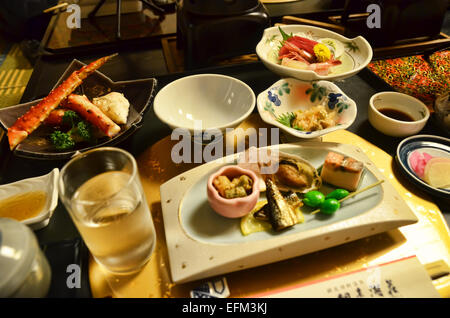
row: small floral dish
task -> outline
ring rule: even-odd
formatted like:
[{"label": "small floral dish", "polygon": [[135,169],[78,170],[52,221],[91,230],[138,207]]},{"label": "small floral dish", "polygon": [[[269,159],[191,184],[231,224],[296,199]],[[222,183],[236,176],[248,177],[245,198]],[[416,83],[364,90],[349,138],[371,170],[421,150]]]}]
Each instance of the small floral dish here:
[{"label": "small floral dish", "polygon": [[[2,204],[7,201],[14,200],[10,202],[8,206],[18,206],[20,200],[24,205],[25,198],[28,194],[37,193],[42,193],[42,199],[38,199],[35,197],[28,196],[28,198],[33,204],[42,206],[42,208],[34,214],[23,218],[19,221],[27,225],[34,230],[38,230],[48,225],[49,222],[58,203],[58,194],[57,183],[59,175],[59,169],[55,167],[52,171],[45,175],[21,180],[12,183],[6,184],[0,186],[0,200]],[[25,206],[24,209],[28,209]]]},{"label": "small floral dish", "polygon": [[[280,128],[287,133],[298,138],[315,138],[326,134],[336,130],[348,128],[354,121],[356,117],[357,111],[356,103],[351,99],[338,87],[334,84],[328,81],[322,81],[311,83],[291,78],[287,78],[278,81],[258,95],[257,102],[258,111],[261,117],[265,122]],[[303,127],[297,123],[304,123],[306,120],[299,121],[301,114],[308,117],[304,117],[307,119],[311,118],[309,128]],[[323,120],[320,114],[325,114]]]},{"label": "small floral dish", "polygon": [[[269,70],[283,77],[291,77],[305,81],[326,80],[332,81],[346,78],[356,74],[368,65],[372,58],[373,52],[371,47],[367,40],[360,36],[350,39],[339,34],[322,28],[304,25],[286,25],[279,27],[272,27],[265,29],[262,38],[256,47],[256,52],[259,58]],[[289,36],[301,37],[304,42],[321,44],[322,49],[325,44],[329,54],[325,55],[329,58],[324,62],[322,58],[320,62],[310,64],[306,63],[307,65],[298,62],[296,57],[294,62],[290,59],[288,63],[283,63],[279,53],[281,48]],[[297,55],[297,53],[304,53],[302,47],[311,53],[317,52],[315,47],[313,51],[308,49],[307,45],[303,47],[300,43],[300,51],[298,46],[294,47],[293,55]],[[329,61],[337,61],[337,63],[331,63],[334,67],[327,66],[324,74],[323,69]],[[300,61],[305,61],[301,57]]]},{"label": "small floral dish", "polygon": [[[259,179],[253,171],[232,165],[223,167],[209,177],[207,184],[207,193],[208,201],[214,211],[223,216],[229,218],[239,218],[249,213],[255,206],[258,200],[260,191],[259,190]],[[213,181],[220,176],[225,176],[230,179],[244,175],[245,175],[251,178],[253,182],[251,185],[251,193],[243,197],[238,197],[229,199],[221,196],[215,186]]]}]

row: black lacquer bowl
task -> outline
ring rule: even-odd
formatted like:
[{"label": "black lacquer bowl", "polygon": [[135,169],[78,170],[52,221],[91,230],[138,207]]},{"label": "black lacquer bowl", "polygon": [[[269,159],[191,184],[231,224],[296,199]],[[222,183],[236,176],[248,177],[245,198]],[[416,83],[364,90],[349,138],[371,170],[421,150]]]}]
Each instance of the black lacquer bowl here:
[{"label": "black lacquer bowl", "polygon": [[[74,93],[86,95],[91,100],[95,97],[101,96],[113,91],[123,93],[130,103],[130,108],[127,123],[121,126],[121,130],[119,134],[112,138],[105,137],[97,140],[96,144],[77,144],[74,148],[69,151],[57,151],[48,139],[49,134],[53,128],[47,127],[43,124],[18,145],[13,152],[17,156],[36,159],[53,160],[61,160],[70,158],[77,152],[83,152],[90,149],[105,146],[111,146],[116,145],[124,140],[131,135],[142,126],[142,121],[144,114],[148,109],[153,100],[156,88],[157,81],[153,78],[115,82],[100,72],[96,71],[84,80]],[[1,109],[0,110],[0,123],[2,128],[6,130],[15,123],[16,120],[25,113],[33,106],[42,100],[40,99],[25,103]],[[73,60],[55,85],[54,87],[58,86],[73,72],[86,65],[78,60]]]}]

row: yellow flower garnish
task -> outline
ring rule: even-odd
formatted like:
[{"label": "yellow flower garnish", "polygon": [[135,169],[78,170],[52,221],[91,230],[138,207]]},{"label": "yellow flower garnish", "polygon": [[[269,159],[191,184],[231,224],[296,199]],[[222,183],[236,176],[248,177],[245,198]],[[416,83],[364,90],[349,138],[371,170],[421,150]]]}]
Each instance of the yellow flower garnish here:
[{"label": "yellow flower garnish", "polygon": [[313,49],[316,57],[319,62],[323,62],[327,61],[331,59],[331,52],[327,46],[323,44],[319,43],[314,46]]}]

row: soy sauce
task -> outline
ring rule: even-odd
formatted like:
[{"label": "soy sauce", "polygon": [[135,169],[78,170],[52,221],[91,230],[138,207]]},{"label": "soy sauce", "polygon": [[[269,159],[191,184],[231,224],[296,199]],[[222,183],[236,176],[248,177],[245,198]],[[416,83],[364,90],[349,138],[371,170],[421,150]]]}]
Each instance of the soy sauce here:
[{"label": "soy sauce", "polygon": [[410,115],[404,112],[400,111],[396,109],[388,108],[384,108],[382,109],[378,109],[378,111],[384,115],[396,120],[410,122],[415,121]]}]

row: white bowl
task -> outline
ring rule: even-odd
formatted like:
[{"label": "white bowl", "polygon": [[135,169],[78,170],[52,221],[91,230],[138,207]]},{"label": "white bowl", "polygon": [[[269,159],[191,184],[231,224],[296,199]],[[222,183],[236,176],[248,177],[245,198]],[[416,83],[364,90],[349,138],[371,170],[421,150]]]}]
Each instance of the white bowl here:
[{"label": "white bowl", "polygon": [[[286,78],[278,81],[257,96],[257,108],[262,120],[281,129],[292,136],[299,138],[315,138],[336,130],[345,129],[349,127],[356,119],[357,111],[356,103],[351,99],[337,86],[331,82],[327,81],[320,81],[312,84],[308,82],[299,80],[292,78]],[[321,103],[325,103],[328,110],[337,108],[338,125],[321,130],[308,132],[295,129],[287,126],[277,120],[281,115],[301,110],[306,110]]]},{"label": "white bowl", "polygon": [[156,96],[154,100],[154,110],[157,117],[173,129],[178,128],[188,129],[192,136],[194,132],[214,129],[218,129],[223,132],[228,128],[233,128],[237,126],[251,114],[255,106],[256,97],[253,91],[248,85],[241,81],[232,77],[215,74],[201,74],[181,78],[172,82],[161,89]]},{"label": "white bowl", "polygon": [[361,36],[350,39],[329,30],[311,26],[303,25],[286,25],[281,26],[282,30],[289,34],[301,33],[315,40],[322,38],[330,38],[339,40],[344,44],[345,50],[342,56],[348,63],[349,67],[341,72],[331,72],[327,75],[320,75],[311,70],[303,70],[285,66],[276,63],[269,59],[268,55],[274,47],[278,47],[282,37],[279,31],[278,27],[272,27],[265,29],[262,37],[256,48],[256,52],[259,58],[268,69],[282,77],[291,77],[306,81],[321,80],[336,80],[346,78],[356,74],[368,65],[372,58],[373,52],[369,43]]},{"label": "white bowl", "polygon": [[[396,137],[404,137],[416,134],[422,130],[430,116],[429,110],[425,104],[419,100],[406,94],[395,92],[380,92],[372,96],[369,102],[368,118],[371,125],[379,131],[386,135]],[[391,118],[381,113],[379,110],[384,108],[394,109],[409,115],[415,121],[402,121]]]},{"label": "white bowl", "polygon": [[10,197],[32,191],[42,191],[46,192],[46,201],[43,209],[37,216],[23,220],[22,223],[27,225],[34,230],[40,229],[48,225],[50,219],[58,203],[58,194],[57,183],[60,169],[54,168],[51,172],[45,175],[37,177],[25,179],[0,186],[0,200],[6,199]]}]

